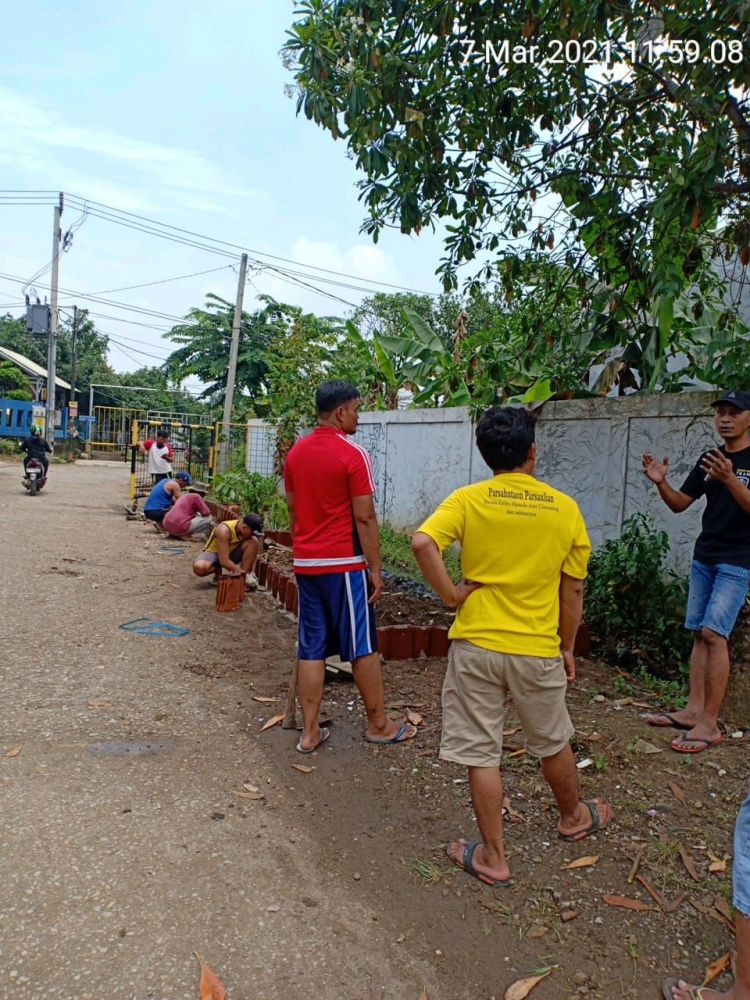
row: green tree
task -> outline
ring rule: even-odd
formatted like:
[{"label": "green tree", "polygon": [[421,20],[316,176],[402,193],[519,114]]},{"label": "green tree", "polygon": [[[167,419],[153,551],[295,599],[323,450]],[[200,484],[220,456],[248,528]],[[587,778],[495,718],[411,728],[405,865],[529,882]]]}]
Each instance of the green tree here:
[{"label": "green tree", "polygon": [[474,283],[498,277],[510,295],[519,295],[527,263],[543,256],[564,268],[590,317],[596,350],[619,347],[623,364],[637,368],[647,388],[666,387],[664,357],[687,347],[708,310],[711,321],[708,371],[722,378],[742,349],[746,330],[720,296],[713,262],[719,254],[737,254],[743,266],[750,262],[750,41],[750,7],[741,0],[681,0],[680,4],[638,0],[625,4],[579,0],[300,0],[285,52],[299,87],[298,111],[344,141],[362,176],[362,198],[369,212],[362,228],[376,239],[385,225],[412,234],[446,221],[445,254],[440,270],[446,290],[456,289],[459,266],[478,260]]},{"label": "green tree", "polygon": [[[165,336],[181,345],[168,358],[165,364],[175,381],[181,381],[190,376],[197,376],[206,386],[201,398],[222,401],[226,390],[227,372],[235,305],[211,293],[206,296],[206,308],[193,308],[187,315],[185,324],[175,326]],[[242,394],[252,398],[263,395],[268,391],[267,366],[267,352],[276,334],[280,321],[279,306],[271,299],[261,296],[262,308],[250,314],[243,311],[241,324],[236,376],[237,404],[242,411]]]},{"label": "green tree", "polygon": [[15,365],[8,361],[0,360],[0,397],[7,399],[23,401],[31,401],[34,397],[27,376]]}]

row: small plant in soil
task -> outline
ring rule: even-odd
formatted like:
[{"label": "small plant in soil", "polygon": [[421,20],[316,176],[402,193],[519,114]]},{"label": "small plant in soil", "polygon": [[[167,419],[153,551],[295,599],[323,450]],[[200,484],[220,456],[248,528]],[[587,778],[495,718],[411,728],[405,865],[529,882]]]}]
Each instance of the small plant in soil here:
[{"label": "small plant in soil", "polygon": [[439,866],[431,862],[415,857],[406,860],[406,864],[412,874],[419,879],[427,886],[433,886],[440,882],[444,877],[460,871],[457,866]]}]

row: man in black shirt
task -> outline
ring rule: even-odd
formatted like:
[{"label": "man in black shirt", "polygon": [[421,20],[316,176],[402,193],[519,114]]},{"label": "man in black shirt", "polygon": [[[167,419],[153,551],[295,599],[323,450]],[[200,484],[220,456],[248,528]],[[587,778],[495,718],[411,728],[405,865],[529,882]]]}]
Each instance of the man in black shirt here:
[{"label": "man in black shirt", "polygon": [[48,473],[49,460],[47,458],[47,453],[53,453],[53,449],[42,435],[41,428],[37,425],[32,425],[30,431],[30,435],[23,440],[20,445],[20,450],[27,452],[24,462],[24,473],[26,471],[29,460],[33,458],[39,460],[43,465],[45,478]]},{"label": "man in black shirt", "polygon": [[684,731],[671,744],[675,751],[694,754],[722,741],[717,719],[727,688],[729,672],[728,638],[746,598],[750,574],[750,393],[732,389],[714,403],[716,429],[725,444],[703,454],[678,491],[667,483],[668,459],[659,464],[651,454],[643,454],[643,466],[646,476],[655,483],[663,500],[673,512],[680,513],[702,496],[707,497],[702,526],[694,551],[685,626],[696,634],[690,664],[688,705],[679,711],[651,716],[647,720],[650,725],[673,727]]}]

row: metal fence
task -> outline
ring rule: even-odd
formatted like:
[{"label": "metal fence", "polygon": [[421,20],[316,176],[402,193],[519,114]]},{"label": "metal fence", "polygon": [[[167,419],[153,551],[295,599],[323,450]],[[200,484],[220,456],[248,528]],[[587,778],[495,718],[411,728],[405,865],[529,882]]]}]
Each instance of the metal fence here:
[{"label": "metal fence", "polygon": [[113,457],[119,452],[126,459],[132,439],[134,422],[146,418],[146,411],[142,409],[98,405],[93,408],[94,420],[88,445],[91,451],[101,451],[112,453]]},{"label": "metal fence", "polygon": [[181,471],[187,471],[196,480],[207,480],[214,428],[194,424],[171,423],[165,425],[162,421],[134,420],[132,426],[132,432],[130,448],[131,454],[130,499],[134,500],[147,496],[154,484],[147,467],[147,454],[142,451],[140,446],[143,441],[154,439],[158,430],[164,430],[173,451],[173,457],[171,462],[173,475]]}]

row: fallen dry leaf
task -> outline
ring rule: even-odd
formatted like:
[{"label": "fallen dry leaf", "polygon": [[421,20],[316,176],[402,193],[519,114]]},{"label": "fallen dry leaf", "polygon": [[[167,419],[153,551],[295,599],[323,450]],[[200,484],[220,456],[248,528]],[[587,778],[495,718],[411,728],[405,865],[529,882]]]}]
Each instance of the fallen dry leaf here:
[{"label": "fallen dry leaf", "polygon": [[245,799],[256,801],[264,799],[265,796],[262,793],[246,791],[232,790],[232,794],[238,797]]},{"label": "fallen dry leaf", "polygon": [[539,983],[551,973],[552,969],[551,966],[539,974],[519,980],[514,983],[509,987],[504,996],[504,1000],[524,1000],[534,988]]},{"label": "fallen dry leaf", "polygon": [[8,758],[13,758],[19,755],[22,749],[22,745],[20,745],[6,752],[5,756]]},{"label": "fallen dry leaf", "polygon": [[656,908],[644,902],[632,898],[615,895],[605,894],[602,898],[604,902],[609,905],[619,907],[640,911],[654,911]]},{"label": "fallen dry leaf", "polygon": [[424,721],[423,717],[419,713],[407,708],[406,713],[406,718],[412,725],[417,726],[423,725]]},{"label": "fallen dry leaf", "polygon": [[632,697],[625,697],[627,698],[617,699],[613,702],[613,706],[620,708],[630,706],[634,704]]},{"label": "fallen dry leaf", "polygon": [[522,748],[507,755],[509,759],[523,755],[527,753],[526,748]]},{"label": "fallen dry leaf", "polygon": [[508,796],[504,796],[503,801],[503,816],[506,811],[510,819],[516,821],[517,819],[526,823],[529,822],[524,816],[516,811],[512,806],[511,801]]},{"label": "fallen dry leaf", "polygon": [[634,746],[635,751],[642,754],[655,754],[663,752],[663,748],[659,748],[648,742],[642,739],[638,739]]},{"label": "fallen dry leaf", "polygon": [[503,731],[503,736],[506,737],[512,736],[521,731],[522,726],[518,725]]},{"label": "fallen dry leaf", "polygon": [[251,792],[256,793],[260,790],[257,786],[250,783],[243,784],[243,790]]},{"label": "fallen dry leaf", "polygon": [[262,696],[252,696],[252,700],[262,703],[274,703],[278,702],[278,698]]},{"label": "fallen dry leaf", "polygon": [[272,717],[261,727],[260,732],[265,731],[277,725],[284,720],[284,713],[280,713]]},{"label": "fallen dry leaf", "polygon": [[291,765],[291,767],[303,773],[308,774],[314,771],[316,767],[296,763]]},{"label": "fallen dry leaf", "polygon": [[596,865],[600,859],[600,856],[587,856],[576,859],[567,865],[563,866],[563,870],[570,869],[575,869],[592,866]]},{"label": "fallen dry leaf", "polygon": [[732,921],[732,913],[730,905],[724,896],[717,894],[713,904],[716,910],[724,917],[728,920]]},{"label": "fallen dry leaf", "polygon": [[549,930],[546,926],[538,925],[533,925],[526,935],[526,939],[538,939],[547,934]]},{"label": "fallen dry leaf", "polygon": [[644,887],[647,891],[657,903],[663,913],[675,913],[683,901],[685,897],[684,893],[676,900],[672,902],[666,901],[646,879],[639,874],[635,877]]},{"label": "fallen dry leaf", "polygon": [[579,915],[579,911],[571,910],[564,910],[560,915],[562,921],[567,922],[574,919]]},{"label": "fallen dry leaf", "polygon": [[691,877],[697,882],[702,881],[703,876],[698,873],[693,860],[689,852],[681,843],[679,846],[679,852],[684,865]]},{"label": "fallen dry leaf", "polygon": [[709,872],[713,874],[722,873],[726,872],[727,868],[727,861],[720,859],[715,859],[709,866]]},{"label": "fallen dry leaf", "polygon": [[650,704],[636,701],[633,701],[632,704],[635,707],[646,709],[651,709],[652,706]]},{"label": "fallen dry leaf", "polygon": [[671,790],[674,795],[687,810],[688,808],[687,803],[683,789],[675,782],[669,780],[668,784]]},{"label": "fallen dry leaf", "polygon": [[731,953],[727,953],[711,963],[706,967],[704,979],[702,985],[707,986],[723,972],[727,970],[731,964]]},{"label": "fallen dry leaf", "polygon": [[88,706],[93,708],[106,707],[110,707],[114,704],[109,701],[89,701]]},{"label": "fallen dry leaf", "polygon": [[425,987],[420,997],[420,1000],[428,1000],[428,996],[426,987]]},{"label": "fallen dry leaf", "polygon": [[640,864],[645,853],[645,847],[638,852],[638,853],[634,861],[627,880],[628,884],[632,884],[633,881],[638,871]]},{"label": "fallen dry leaf", "polygon": [[200,964],[201,974],[199,986],[200,992],[200,1000],[226,1000],[226,990],[217,975],[206,965],[198,954],[194,952],[196,958]]}]

